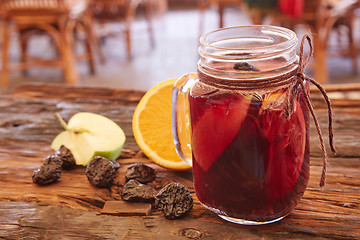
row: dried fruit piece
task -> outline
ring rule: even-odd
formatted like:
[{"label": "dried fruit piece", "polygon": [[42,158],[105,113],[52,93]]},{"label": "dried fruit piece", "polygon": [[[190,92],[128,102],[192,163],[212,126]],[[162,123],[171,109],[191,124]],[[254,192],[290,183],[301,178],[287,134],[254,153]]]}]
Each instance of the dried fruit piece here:
[{"label": "dried fruit piece", "polygon": [[163,188],[155,197],[155,205],[159,210],[163,211],[164,215],[167,219],[174,219],[183,215],[187,213],[191,209],[193,205],[193,201],[192,197],[190,193],[186,188],[186,187],[181,184],[177,183],[170,183]]},{"label": "dried fruit piece", "polygon": [[125,184],[121,192],[122,199],[125,201],[140,202],[150,202],[154,199],[157,192],[152,187],[145,185],[144,185],[139,182],[135,180],[131,180],[126,184]]},{"label": "dried fruit piece", "polygon": [[256,67],[251,64],[247,62],[237,62],[236,64],[235,62],[234,68],[235,70],[250,71],[258,71],[260,70],[256,68]]},{"label": "dried fruit piece", "polygon": [[95,186],[104,188],[112,186],[115,176],[116,171],[120,165],[116,165],[111,161],[105,158],[100,156],[95,156],[90,162],[87,166],[85,170],[86,175],[90,183]]},{"label": "dried fruit piece", "polygon": [[156,176],[156,171],[152,168],[142,163],[135,163],[128,167],[127,171],[126,172],[126,181],[128,181],[132,179],[136,180],[142,183],[145,183],[150,182],[154,180]]},{"label": "dried fruit piece", "polygon": [[34,171],[32,177],[33,182],[39,184],[44,185],[52,183],[56,181],[60,178],[61,174],[61,161],[59,157],[55,155],[49,155],[43,159],[43,163],[40,167],[40,168]]},{"label": "dried fruit piece", "polygon": [[76,164],[76,162],[71,152],[68,148],[63,145],[62,144],[58,151],[55,152],[55,155],[59,156],[62,162],[62,168],[64,169],[68,169],[73,168]]},{"label": "dried fruit piece", "polygon": [[61,167],[62,163],[60,156],[59,156],[56,154],[52,155],[50,155],[46,156],[43,160],[43,165],[52,164],[57,167]]}]

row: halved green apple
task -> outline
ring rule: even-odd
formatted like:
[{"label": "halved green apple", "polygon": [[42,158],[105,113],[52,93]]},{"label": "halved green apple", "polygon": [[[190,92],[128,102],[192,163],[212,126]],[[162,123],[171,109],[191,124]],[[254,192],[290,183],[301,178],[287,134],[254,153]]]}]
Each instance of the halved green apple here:
[{"label": "halved green apple", "polygon": [[115,160],[120,156],[126,137],[122,129],[114,122],[108,118],[98,114],[87,112],[79,112],[71,117],[67,124],[61,119],[59,115],[56,115],[65,130],[55,137],[51,145],[51,148],[56,151],[63,145],[69,149],[75,158],[76,164],[86,166],[94,156],[101,156],[111,160]]}]

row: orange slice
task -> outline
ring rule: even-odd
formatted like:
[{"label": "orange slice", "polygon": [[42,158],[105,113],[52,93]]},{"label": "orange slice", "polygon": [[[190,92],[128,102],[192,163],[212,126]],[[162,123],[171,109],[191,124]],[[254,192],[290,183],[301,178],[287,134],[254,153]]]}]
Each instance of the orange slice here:
[{"label": "orange slice", "polygon": [[162,167],[174,170],[186,170],[191,169],[191,166],[182,161],[176,152],[172,134],[171,121],[171,105],[173,85],[177,79],[173,79],[162,82],[150,89],[143,97],[139,103],[134,113],[132,125],[134,136],[137,143],[141,150],[153,161]]},{"label": "orange slice", "polygon": [[280,107],[280,105],[282,109],[284,107],[282,106],[285,102],[285,98],[286,96],[285,92],[273,92],[275,93],[271,93],[265,96],[261,107],[261,111],[271,109],[276,109]]}]

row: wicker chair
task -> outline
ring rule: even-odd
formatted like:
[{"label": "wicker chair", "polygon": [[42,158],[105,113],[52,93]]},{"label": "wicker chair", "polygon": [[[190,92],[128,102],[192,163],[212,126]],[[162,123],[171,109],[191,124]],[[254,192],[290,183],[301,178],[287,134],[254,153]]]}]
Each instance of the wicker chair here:
[{"label": "wicker chair", "polygon": [[[9,71],[28,69],[37,66],[49,66],[63,68],[66,83],[73,84],[77,82],[79,78],[76,67],[76,57],[73,50],[73,42],[74,32],[77,25],[81,24],[88,35],[86,43],[87,53],[81,57],[87,57],[92,73],[94,69],[93,57],[91,49],[91,27],[88,18],[86,1],[73,0],[0,0],[0,7],[2,11],[3,25],[3,29],[2,33],[3,43],[1,81],[1,86],[8,86],[9,82]],[[39,31],[47,33],[51,38],[58,51],[58,57],[50,60],[46,60],[27,55],[27,43],[29,38],[34,31]],[[19,32],[21,51],[21,63],[10,65],[9,60],[9,50],[10,38],[13,32]]]},{"label": "wicker chair", "polygon": [[[119,22],[123,22],[125,26],[124,31],[126,42],[126,49],[128,58],[132,58],[131,33],[131,26],[135,16],[137,8],[141,6],[144,8],[146,18],[148,25],[148,32],[150,37],[151,45],[154,46],[154,39],[152,25],[151,0],[90,0],[90,6],[94,21],[103,25],[108,23]],[[107,36],[97,36],[98,42],[98,48],[100,57],[104,62],[104,56],[101,50],[101,42],[99,39]]]},{"label": "wicker chair", "polygon": [[219,23],[218,27],[220,28],[224,27],[224,12],[226,7],[228,6],[242,8],[242,4],[243,0],[198,0],[198,6],[200,17],[200,25],[199,27],[201,35],[203,33],[204,19],[204,14],[205,10],[213,6],[215,6],[217,9],[219,17]]},{"label": "wicker chair", "polygon": [[283,26],[288,27],[293,29],[296,25],[301,24],[307,26],[313,34],[314,42],[314,58],[315,62],[313,67],[315,78],[318,82],[324,83],[328,81],[327,57],[327,53],[329,36],[332,30],[340,25],[347,27],[348,31],[348,49],[346,55],[352,58],[354,72],[357,72],[357,52],[353,37],[353,11],[357,6],[357,0],[350,0],[334,1],[334,5],[328,5],[329,1],[323,0],[305,0],[303,14],[300,18],[293,18],[278,14],[275,18],[274,22],[278,22]]}]

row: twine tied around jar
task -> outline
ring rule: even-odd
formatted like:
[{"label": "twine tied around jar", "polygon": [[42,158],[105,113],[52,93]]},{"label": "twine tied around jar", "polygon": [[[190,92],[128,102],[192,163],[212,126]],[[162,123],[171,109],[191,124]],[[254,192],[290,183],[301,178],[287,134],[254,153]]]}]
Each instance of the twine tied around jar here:
[{"label": "twine tied around jar", "polygon": [[[323,155],[323,166],[320,181],[320,187],[325,186],[325,178],[327,167],[327,152],[325,146],[321,129],[316,115],[310,99],[309,93],[304,84],[304,80],[305,80],[315,85],[319,90],[323,96],[327,105],[328,111],[329,127],[328,125],[329,137],[329,144],[332,152],[336,156],[336,150],[334,146],[333,133],[331,103],[324,88],[315,80],[309,77],[304,74],[305,68],[310,61],[313,54],[312,38],[307,34],[305,34],[302,39],[300,48],[298,68],[288,73],[276,77],[261,79],[253,79],[237,81],[220,78],[215,78],[204,73],[200,70],[198,70],[199,80],[209,85],[232,90],[242,90],[246,91],[263,89],[268,88],[274,88],[287,85],[289,86],[286,92],[286,100],[285,115],[288,119],[292,114],[294,106],[294,101],[299,91],[296,90],[300,87],[305,99],[307,106],[309,109],[313,118],[318,134]],[[308,42],[310,49],[309,55],[304,59],[304,45],[306,40]]]},{"label": "twine tied around jar", "polygon": [[[300,47],[299,60],[299,66],[296,74],[293,78],[292,77],[293,81],[288,89],[287,94],[287,99],[286,116],[290,117],[292,113],[294,100],[296,96],[298,87],[300,86],[305,98],[308,107],[312,115],[318,134],[320,142],[323,155],[323,165],[322,172],[320,180],[320,187],[323,187],[325,184],[325,178],[327,167],[327,154],[325,146],[321,129],[313,107],[310,98],[309,94],[304,85],[304,79],[315,85],[319,90],[323,96],[327,105],[328,111],[328,119],[329,124],[328,128],[329,134],[329,144],[332,152],[336,156],[336,150],[334,146],[333,134],[332,117],[331,103],[324,88],[315,80],[305,75],[304,73],[306,65],[308,64],[312,56],[313,52],[312,40],[308,34],[303,36]],[[304,60],[304,46],[306,39],[309,45],[310,51],[308,57]]]}]

